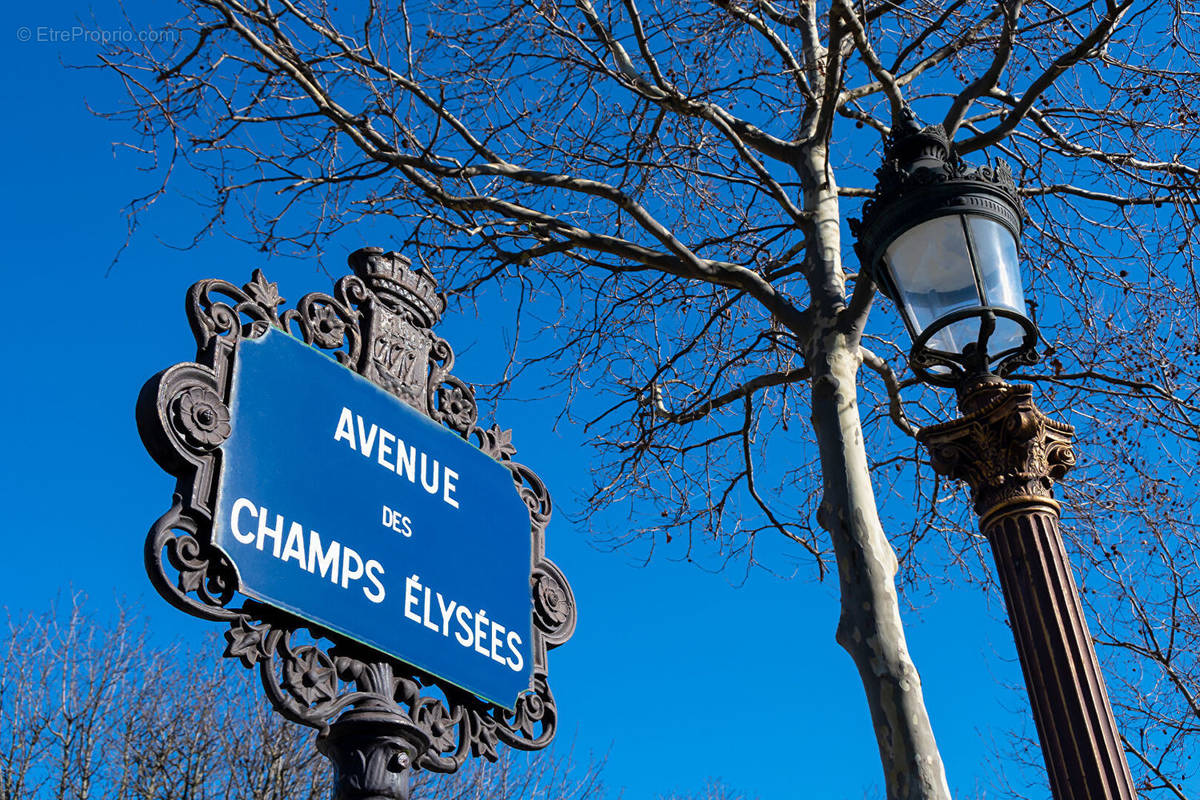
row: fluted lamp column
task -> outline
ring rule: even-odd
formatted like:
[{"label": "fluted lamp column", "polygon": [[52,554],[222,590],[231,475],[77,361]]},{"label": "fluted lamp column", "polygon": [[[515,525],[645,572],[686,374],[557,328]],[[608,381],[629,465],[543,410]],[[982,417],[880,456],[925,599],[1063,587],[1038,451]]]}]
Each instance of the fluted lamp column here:
[{"label": "fluted lamp column", "polygon": [[982,531],[991,547],[1055,800],[1132,800],[1136,795],[1060,532],[1058,503],[1053,498],[1052,487],[1075,462],[1072,427],[1048,418],[1033,404],[1031,386],[1009,384],[993,377],[965,390],[960,399],[961,418],[922,429],[917,438],[927,447],[935,471],[969,484]]},{"label": "fluted lamp column", "polygon": [[918,434],[937,472],[969,483],[982,532],[991,545],[1055,800],[1133,800],[1136,794],[1062,540],[1052,487],[1074,463],[1071,426],[1049,419],[1034,406],[1031,388],[1002,380],[1016,366],[1037,362],[1037,328],[1026,314],[1017,256],[1023,217],[1019,193],[1006,163],[973,167],[959,159],[941,126],[920,127],[910,109],[902,109],[887,143],[874,198],[863,205],[862,221],[850,221],[860,262],[882,292],[894,301],[914,342],[908,361],[915,374],[928,384],[955,388],[962,417],[924,428]]}]

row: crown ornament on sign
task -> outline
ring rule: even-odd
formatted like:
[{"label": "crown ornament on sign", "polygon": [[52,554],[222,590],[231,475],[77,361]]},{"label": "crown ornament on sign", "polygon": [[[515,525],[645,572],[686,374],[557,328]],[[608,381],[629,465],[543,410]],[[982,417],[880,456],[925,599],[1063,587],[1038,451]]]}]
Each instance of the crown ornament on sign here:
[{"label": "crown ornament on sign", "polygon": [[349,264],[354,272],[386,307],[397,313],[409,312],[406,316],[422,327],[432,327],[440,317],[446,306],[445,300],[437,290],[437,280],[427,268],[412,270],[410,259],[394,251],[385,252],[381,247],[367,247],[354,251],[349,257]]}]

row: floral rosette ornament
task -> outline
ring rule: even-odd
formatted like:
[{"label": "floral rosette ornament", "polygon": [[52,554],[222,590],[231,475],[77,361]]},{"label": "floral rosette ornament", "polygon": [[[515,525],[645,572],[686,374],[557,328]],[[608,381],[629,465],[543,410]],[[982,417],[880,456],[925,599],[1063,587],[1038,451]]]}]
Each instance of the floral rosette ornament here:
[{"label": "floral rosette ornament", "polygon": [[187,389],[179,394],[172,403],[173,414],[172,419],[175,429],[192,448],[199,450],[210,450],[225,441],[231,435],[230,416],[229,411],[217,393],[205,387],[197,386]]}]

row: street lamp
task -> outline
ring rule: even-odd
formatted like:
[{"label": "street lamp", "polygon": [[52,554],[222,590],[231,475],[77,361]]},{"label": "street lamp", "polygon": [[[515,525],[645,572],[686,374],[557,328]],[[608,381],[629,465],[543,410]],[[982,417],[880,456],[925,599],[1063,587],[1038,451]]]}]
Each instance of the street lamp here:
[{"label": "street lamp", "polygon": [[862,221],[851,221],[861,266],[900,311],[913,342],[909,361],[915,373],[930,384],[956,388],[961,418],[921,429],[916,437],[927,448],[935,471],[969,483],[981,530],[992,549],[1055,800],[1132,800],[1137,797],[1060,534],[1059,509],[1051,488],[1075,462],[1072,427],[1044,416],[1033,403],[1031,386],[1008,384],[1003,378],[1013,367],[1036,362],[1037,328],[1025,314],[1017,254],[1023,212],[1008,166],[971,168],[955,156],[942,126],[920,127],[906,108],[887,143],[874,199],[864,205]]},{"label": "street lamp", "polygon": [[878,171],[877,197],[864,206],[862,223],[854,223],[860,262],[869,270],[884,294],[896,303],[914,344],[909,361],[924,381],[941,386],[960,386],[966,379],[991,372],[1002,375],[1015,366],[1035,360],[1036,328],[1026,315],[1017,255],[1021,224],[1021,205],[1008,166],[971,168],[951,156],[948,140],[940,125],[920,129],[909,111],[894,131],[883,166]]}]

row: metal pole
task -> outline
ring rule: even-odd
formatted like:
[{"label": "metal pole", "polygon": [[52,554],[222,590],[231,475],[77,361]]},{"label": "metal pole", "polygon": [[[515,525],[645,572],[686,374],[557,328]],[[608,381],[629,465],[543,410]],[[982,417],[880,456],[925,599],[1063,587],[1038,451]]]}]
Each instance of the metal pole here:
[{"label": "metal pole", "polygon": [[922,429],[917,437],[929,450],[934,470],[970,484],[981,531],[991,545],[1055,800],[1135,800],[1136,794],[1062,540],[1059,525],[1059,504],[1053,499],[1051,487],[1075,462],[1072,446],[1073,428],[1045,417],[1033,404],[1031,386],[1014,386],[988,375],[959,391],[960,419]]},{"label": "metal pole", "polygon": [[[412,766],[430,745],[430,735],[394,704],[389,706],[369,695],[366,701],[342,714],[317,740],[317,749],[334,763],[334,790],[331,800],[409,800]],[[358,680],[359,688],[378,697],[380,689],[391,685],[392,669],[387,663],[368,664],[364,673]]]}]

